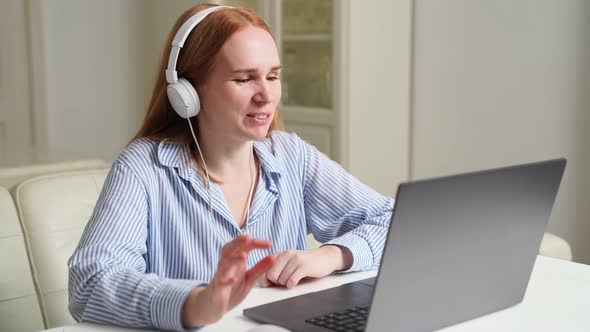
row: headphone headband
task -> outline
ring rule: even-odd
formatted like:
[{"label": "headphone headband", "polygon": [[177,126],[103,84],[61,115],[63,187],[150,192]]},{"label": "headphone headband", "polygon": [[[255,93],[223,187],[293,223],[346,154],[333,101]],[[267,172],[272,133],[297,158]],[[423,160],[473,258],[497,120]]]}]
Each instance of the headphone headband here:
[{"label": "headphone headband", "polygon": [[211,7],[204,10],[200,11],[188,19],[178,30],[172,42],[172,47],[169,58],[168,67],[165,73],[167,82],[170,83],[174,83],[178,81],[178,75],[176,70],[176,66],[179,53],[190,33],[194,28],[198,24],[210,14],[223,8],[232,8],[228,6],[214,6],[216,7]]}]

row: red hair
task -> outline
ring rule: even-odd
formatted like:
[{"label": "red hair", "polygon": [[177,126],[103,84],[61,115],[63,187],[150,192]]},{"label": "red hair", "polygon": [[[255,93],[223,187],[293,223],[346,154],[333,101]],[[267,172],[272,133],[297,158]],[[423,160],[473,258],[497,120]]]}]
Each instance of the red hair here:
[{"label": "red hair", "polygon": [[[216,61],[216,56],[226,41],[237,31],[249,26],[258,27],[272,34],[267,24],[253,12],[244,8],[223,8],[210,14],[192,30],[179,54],[176,68],[179,77],[183,77],[196,87],[207,79]],[[195,154],[196,148],[185,119],[181,118],[173,109],[166,95],[167,84],[165,73],[171,48],[171,43],[176,33],[182,24],[192,16],[201,11],[215,5],[209,4],[200,4],[184,11],[176,21],[168,36],[162,56],[157,69],[157,76],[142,126],[132,140],[143,138],[149,138],[159,141],[166,139],[174,143],[189,145],[194,160],[200,161]],[[277,108],[268,133],[282,127],[280,114]],[[195,116],[191,121],[198,137],[197,120]]]}]

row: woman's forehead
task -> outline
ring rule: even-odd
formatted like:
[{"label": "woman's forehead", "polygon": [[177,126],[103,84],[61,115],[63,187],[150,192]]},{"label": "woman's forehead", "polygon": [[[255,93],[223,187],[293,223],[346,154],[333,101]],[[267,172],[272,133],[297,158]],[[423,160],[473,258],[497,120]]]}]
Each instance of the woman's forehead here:
[{"label": "woman's forehead", "polygon": [[250,26],[240,30],[235,33],[228,39],[219,52],[218,64],[230,71],[249,69],[266,69],[279,66],[280,62],[276,45],[271,35],[266,31],[260,28]]}]

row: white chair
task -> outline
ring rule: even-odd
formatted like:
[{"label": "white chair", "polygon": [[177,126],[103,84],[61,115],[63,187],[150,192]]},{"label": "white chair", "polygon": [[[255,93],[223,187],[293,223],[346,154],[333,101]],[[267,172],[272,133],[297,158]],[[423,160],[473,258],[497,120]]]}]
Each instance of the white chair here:
[{"label": "white chair", "polygon": [[46,323],[46,328],[68,325],[75,322],[67,310],[68,301],[67,290],[68,271],[67,262],[79,241],[82,232],[93,210],[107,174],[108,169],[65,172],[36,177],[25,181],[16,187],[13,194],[25,238],[28,245],[32,271],[37,285],[40,303]]},{"label": "white chair", "polygon": [[44,329],[44,324],[39,303],[32,276],[29,261],[21,227],[12,198],[5,188],[0,187],[0,251],[2,257],[0,261],[0,331],[36,331]]}]

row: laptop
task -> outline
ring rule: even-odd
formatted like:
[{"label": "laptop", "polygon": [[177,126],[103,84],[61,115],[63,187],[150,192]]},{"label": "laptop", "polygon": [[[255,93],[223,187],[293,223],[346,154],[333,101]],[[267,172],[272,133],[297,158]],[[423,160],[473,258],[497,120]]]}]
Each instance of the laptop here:
[{"label": "laptop", "polygon": [[394,209],[379,270],[377,277],[245,309],[243,315],[259,322],[281,326],[293,331],[394,331],[398,332],[419,331],[431,331],[497,311],[520,303],[523,299],[566,164],[565,158],[431,179],[403,183],[399,185]]}]

